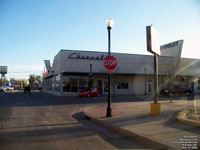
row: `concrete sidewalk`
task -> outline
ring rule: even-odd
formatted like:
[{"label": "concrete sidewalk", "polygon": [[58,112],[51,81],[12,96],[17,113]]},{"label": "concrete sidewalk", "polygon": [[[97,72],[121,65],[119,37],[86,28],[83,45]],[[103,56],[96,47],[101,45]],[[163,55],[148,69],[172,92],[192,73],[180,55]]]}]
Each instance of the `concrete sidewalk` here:
[{"label": "concrete sidewalk", "polygon": [[[184,109],[192,109],[194,106],[193,101],[181,100],[174,100],[172,104],[168,101],[160,101],[161,105],[161,109],[162,111],[161,115],[150,115],[150,103],[152,103],[148,101],[138,102],[130,102],[112,103],[112,117],[106,119],[106,110],[107,104],[102,104],[98,106],[91,108],[91,107],[84,111],[87,118],[113,131],[133,139],[147,146],[152,149],[179,149],[184,148],[181,142],[185,141],[189,138],[196,142],[195,140],[200,141],[200,127],[198,126],[182,123],[177,121],[176,116],[178,112]],[[184,145],[188,148],[188,146]]]}]

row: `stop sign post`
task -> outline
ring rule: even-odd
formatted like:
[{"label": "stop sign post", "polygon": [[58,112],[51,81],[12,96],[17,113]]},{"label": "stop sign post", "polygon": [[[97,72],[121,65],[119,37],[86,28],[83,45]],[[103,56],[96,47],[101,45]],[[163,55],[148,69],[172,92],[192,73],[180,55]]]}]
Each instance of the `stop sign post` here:
[{"label": "stop sign post", "polygon": [[108,74],[111,74],[114,69],[116,68],[117,64],[117,60],[114,56],[110,55],[107,55],[104,59],[103,61],[104,65],[104,66],[107,70]]}]

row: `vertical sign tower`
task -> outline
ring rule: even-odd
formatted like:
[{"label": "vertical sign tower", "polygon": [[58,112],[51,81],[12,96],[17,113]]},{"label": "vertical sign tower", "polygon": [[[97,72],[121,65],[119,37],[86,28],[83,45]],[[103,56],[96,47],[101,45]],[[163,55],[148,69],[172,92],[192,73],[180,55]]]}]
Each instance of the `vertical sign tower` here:
[{"label": "vertical sign tower", "polygon": [[158,104],[158,55],[160,55],[160,38],[159,34],[152,26],[151,24],[151,26],[147,26],[146,29],[147,46],[147,51],[152,52],[150,53],[154,54],[154,103],[151,104],[151,114],[156,115],[156,114],[160,114],[161,112],[161,106],[159,102]]}]

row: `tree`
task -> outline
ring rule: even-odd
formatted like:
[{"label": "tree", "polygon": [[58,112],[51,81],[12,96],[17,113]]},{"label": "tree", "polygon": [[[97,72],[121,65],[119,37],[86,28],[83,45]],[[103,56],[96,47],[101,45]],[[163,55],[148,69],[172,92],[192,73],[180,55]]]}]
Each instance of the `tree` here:
[{"label": "tree", "polygon": [[12,86],[14,85],[16,80],[14,79],[16,78],[10,78],[10,82]]},{"label": "tree", "polygon": [[[112,94],[114,97],[116,93],[115,88],[117,86],[122,82],[123,82],[122,78],[118,75],[119,69],[119,67],[116,67],[115,71],[114,69],[111,75],[111,82],[110,80],[112,89]],[[108,78],[107,71],[105,68],[104,70],[100,71],[104,74],[104,78],[107,79]]]},{"label": "tree", "polygon": [[32,86],[33,86],[36,79],[34,74],[30,74],[29,77],[28,81],[29,79],[29,85]]},{"label": "tree", "polygon": [[41,81],[42,77],[40,75],[36,75],[38,76],[35,76],[35,80],[40,81]]},{"label": "tree", "polygon": [[0,78],[0,86],[4,85],[3,84],[3,80],[4,79]]},{"label": "tree", "polygon": [[22,86],[24,87],[28,85],[27,82],[27,80],[23,79],[22,80]]},{"label": "tree", "polygon": [[6,78],[2,77],[0,79],[0,86],[4,86],[7,81],[8,83],[8,80]]},{"label": "tree", "polygon": [[[170,95],[171,98],[170,101],[172,104],[173,94],[172,96],[173,85],[174,87],[174,82],[176,79],[180,72],[179,65],[183,60],[184,59],[180,59],[176,60],[172,59],[169,64],[159,64],[159,72],[160,72],[165,75],[161,76],[162,79],[161,80],[165,81],[164,84],[161,85],[161,87],[167,87],[165,86],[169,87],[171,92]],[[183,70],[182,71],[183,73]]]}]

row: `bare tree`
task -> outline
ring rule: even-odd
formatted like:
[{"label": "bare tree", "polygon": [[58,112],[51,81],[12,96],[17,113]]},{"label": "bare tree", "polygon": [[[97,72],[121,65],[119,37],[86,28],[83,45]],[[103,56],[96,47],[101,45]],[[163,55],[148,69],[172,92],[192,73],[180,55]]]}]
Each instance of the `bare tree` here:
[{"label": "bare tree", "polygon": [[169,96],[171,97],[170,101],[172,104],[173,97],[172,90],[173,92],[174,81],[176,81],[176,79],[180,72],[179,71],[179,64],[184,60],[182,59],[174,60],[174,59],[168,64],[159,64],[159,71],[162,75],[163,74],[161,78],[163,79],[160,79],[165,81],[162,85],[161,83],[161,87],[166,87],[170,88],[170,94]]}]

